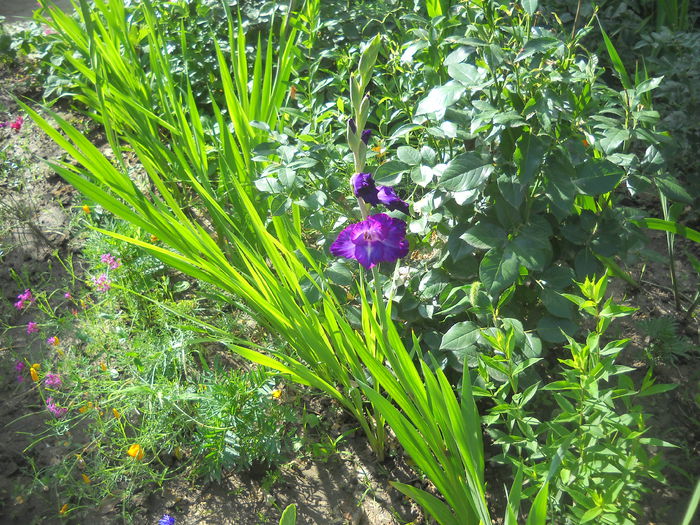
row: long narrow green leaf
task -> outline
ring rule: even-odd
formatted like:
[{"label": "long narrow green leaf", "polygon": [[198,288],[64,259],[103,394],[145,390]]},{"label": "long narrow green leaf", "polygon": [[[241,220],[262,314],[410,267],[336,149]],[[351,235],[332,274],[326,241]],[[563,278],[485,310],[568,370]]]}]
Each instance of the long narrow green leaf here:
[{"label": "long narrow green leaf", "polygon": [[700,242],[700,232],[691,228],[683,226],[673,221],[654,218],[646,218],[638,220],[631,220],[630,222],[639,226],[654,230],[660,230],[680,235],[695,242]]}]

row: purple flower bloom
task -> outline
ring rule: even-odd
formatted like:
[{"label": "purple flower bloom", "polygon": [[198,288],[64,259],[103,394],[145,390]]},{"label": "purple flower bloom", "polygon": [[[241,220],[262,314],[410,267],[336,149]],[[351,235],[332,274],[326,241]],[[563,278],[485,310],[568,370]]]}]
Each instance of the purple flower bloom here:
[{"label": "purple flower bloom", "polygon": [[47,373],[44,379],[44,383],[46,387],[56,388],[61,386],[62,382],[59,375],[55,374]]},{"label": "purple flower bloom", "polygon": [[58,337],[56,336],[52,336],[48,338],[47,337],[46,343],[51,346],[58,346],[60,343],[60,341]]},{"label": "purple flower bloom", "polygon": [[21,373],[26,367],[25,363],[22,361],[17,361],[14,368],[16,372]]},{"label": "purple flower bloom", "polygon": [[373,205],[379,205],[378,194],[377,196],[378,191],[375,185],[375,182],[370,173],[355,173],[351,179],[351,183],[355,196],[362,199],[366,202]]},{"label": "purple flower bloom", "polygon": [[409,205],[404,201],[398,197],[393,188],[386,186],[379,186],[377,195],[378,201],[385,205],[386,208],[390,210],[397,210],[402,212],[407,215],[409,214]]},{"label": "purple flower bloom", "polygon": [[372,131],[370,129],[366,129],[362,131],[361,135],[361,139],[364,144],[367,145],[371,136]]},{"label": "purple flower bloom", "polygon": [[67,408],[63,407],[60,407],[54,403],[52,397],[48,397],[46,401],[47,408],[55,418],[60,418],[67,413]]},{"label": "purple flower bloom", "polygon": [[111,282],[108,278],[104,273],[93,279],[93,284],[97,290],[103,293],[109,291],[111,286]]},{"label": "purple flower bloom", "polygon": [[[372,131],[369,129],[364,129],[361,134],[361,139],[364,144],[367,145],[371,136]],[[348,125],[352,133],[355,134],[357,133],[357,129],[356,124],[353,118],[348,119]]]},{"label": "purple flower bloom", "polygon": [[26,306],[33,303],[35,300],[30,289],[26,289],[23,293],[17,296],[17,301],[14,305],[16,309],[21,310]]},{"label": "purple flower bloom", "polygon": [[26,330],[27,334],[30,334],[35,333],[39,331],[38,325],[36,322],[30,321],[27,325]]},{"label": "purple flower bloom", "polygon": [[175,518],[166,513],[160,519],[158,523],[158,525],[175,525]]},{"label": "purple flower bloom", "polygon": [[66,299],[70,299],[68,300],[72,299],[72,294],[70,292],[66,292],[64,295],[65,300]]},{"label": "purple flower bloom", "polygon": [[356,260],[366,268],[371,268],[382,262],[392,262],[407,255],[409,244],[406,238],[406,223],[399,219],[395,219],[382,213],[370,216],[365,220],[347,227],[340,233],[330,248],[331,253],[336,256],[340,256]]},{"label": "purple flower bloom", "polygon": [[114,270],[121,266],[121,261],[114,258],[110,253],[106,253],[101,255],[101,262],[107,264],[108,268]]}]

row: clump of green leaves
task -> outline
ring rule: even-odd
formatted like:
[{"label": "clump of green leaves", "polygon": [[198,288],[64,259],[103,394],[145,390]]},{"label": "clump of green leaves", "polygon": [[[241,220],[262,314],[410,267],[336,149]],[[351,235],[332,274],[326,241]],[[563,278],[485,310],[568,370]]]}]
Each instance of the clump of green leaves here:
[{"label": "clump of green leaves", "polygon": [[[645,481],[651,479],[663,482],[661,454],[651,452],[650,447],[673,446],[663,441],[646,436],[649,430],[644,409],[637,399],[672,389],[676,385],[656,385],[649,371],[637,388],[629,376],[635,369],[615,363],[628,340],[603,341],[605,333],[613,319],[631,314],[636,309],[616,304],[611,298],[605,299],[607,280],[605,276],[599,280],[587,279],[579,285],[580,295],[562,294],[595,321],[595,326],[582,342],[567,336],[569,356],[558,358],[560,379],[545,384],[541,381],[523,384],[512,378],[501,383],[493,382],[487,369],[494,359],[483,357],[478,368],[485,388],[481,393],[490,397],[496,404],[485,418],[495,442],[504,448],[497,460],[525,470],[525,476],[536,480],[551,475],[552,467],[548,460],[555,458],[557,477],[550,489],[550,517],[555,522],[635,524],[641,513],[640,499],[649,490]],[[555,402],[547,403],[544,392]],[[507,361],[502,354],[498,361]]]},{"label": "clump of green leaves", "polygon": [[[245,470],[254,466],[258,468],[269,468],[282,462],[292,448],[293,439],[289,433],[296,414],[282,399],[284,392],[276,383],[276,379],[260,368],[247,372],[221,370],[216,364],[201,380],[196,393],[188,395],[188,401],[195,404],[195,417],[198,423],[193,440],[195,453],[200,460],[197,470],[209,479],[220,479],[223,472],[230,469]],[[302,442],[296,441],[297,448]]]}]

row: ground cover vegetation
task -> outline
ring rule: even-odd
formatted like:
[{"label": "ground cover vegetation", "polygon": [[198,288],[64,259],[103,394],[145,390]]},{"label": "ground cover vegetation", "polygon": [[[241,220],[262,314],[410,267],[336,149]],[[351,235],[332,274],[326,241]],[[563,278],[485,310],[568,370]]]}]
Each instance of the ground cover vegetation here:
[{"label": "ground cover vegetation", "polygon": [[[54,514],[79,519],[110,497],[123,499],[122,518],[129,521],[128,503],[137,492],[182,476],[219,480],[227,470],[272,469],[305,448],[334,450],[302,437],[304,397],[321,394],[342,409],[379,463],[407,457],[420,482],[388,480],[392,487],[417,504],[428,524],[600,523],[691,522],[696,504],[698,418],[687,417],[685,435],[666,433],[657,422],[665,404],[676,403],[690,415],[700,404],[697,319],[700,232],[697,228],[697,130],[687,117],[699,102],[690,61],[697,61],[698,29],[689,2],[641,1],[587,3],[570,1],[424,1],[241,3],[206,0],[79,0],[72,16],[42,0],[33,26],[13,38],[0,34],[0,48],[9,62],[31,51],[44,87],[44,104],[20,100],[21,114],[7,116],[6,133],[20,132],[26,117],[51,138],[65,155],[49,166],[84,196],[75,211],[86,238],[78,271],[69,256],[57,258],[72,286],[53,290],[16,268],[14,310],[22,319],[21,331],[52,351],[42,362],[12,346],[18,391],[27,387],[50,416],[36,443],[63,442],[60,462],[36,468],[36,487],[52,487],[63,504]],[[671,310],[662,316],[634,299],[652,284],[670,294]],[[83,115],[88,131],[55,109],[64,103]],[[665,489],[674,493],[676,513],[653,498]],[[95,144],[93,130],[101,133],[108,148]],[[281,519],[294,522],[296,510],[291,506]],[[284,402],[285,390],[298,392],[294,402]],[[647,275],[656,264],[661,268],[653,283]],[[673,377],[663,367],[687,371]]]}]

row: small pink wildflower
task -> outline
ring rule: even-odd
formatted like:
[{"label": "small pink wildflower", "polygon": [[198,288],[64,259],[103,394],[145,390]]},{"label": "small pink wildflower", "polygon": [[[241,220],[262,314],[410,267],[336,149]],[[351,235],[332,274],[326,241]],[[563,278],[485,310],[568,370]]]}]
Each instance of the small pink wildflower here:
[{"label": "small pink wildflower", "polygon": [[55,388],[60,387],[62,383],[60,376],[56,374],[47,373],[44,379],[44,383],[46,387]]},{"label": "small pink wildflower", "polygon": [[59,406],[55,404],[52,397],[48,397],[46,401],[47,408],[51,413],[54,417],[59,418],[63,417],[67,413],[67,408],[63,407],[59,407]]},{"label": "small pink wildflower", "polygon": [[64,298],[69,300],[72,299],[72,294],[70,292],[66,292],[64,295]]},{"label": "small pink wildflower", "polygon": [[109,291],[112,282],[108,279],[107,275],[103,273],[99,276],[93,279],[93,284],[97,290],[103,293]]},{"label": "small pink wildflower", "polygon": [[101,255],[101,262],[107,264],[109,269],[114,270],[121,266],[121,261],[114,258],[110,253],[106,253]]},{"label": "small pink wildflower", "polygon": [[47,27],[44,31],[44,35],[47,35],[56,34],[57,32],[51,28],[49,28]]},{"label": "small pink wildflower", "polygon": [[25,291],[17,296],[18,301],[13,304],[17,310],[22,310],[24,307],[34,303],[35,300],[30,289],[26,289]]},{"label": "small pink wildflower", "polygon": [[46,343],[52,346],[58,346],[60,343],[59,338],[56,336],[52,336],[48,338],[47,337]]},{"label": "small pink wildflower", "polygon": [[15,132],[19,132],[24,124],[24,120],[22,116],[18,116],[15,120],[16,121],[8,123],[9,127],[15,130]]},{"label": "small pink wildflower", "polygon": [[25,363],[22,361],[17,361],[14,367],[14,368],[17,373],[22,373],[23,371],[26,367]]},{"label": "small pink wildflower", "polygon": [[27,334],[30,334],[35,333],[39,331],[38,325],[36,322],[30,321],[27,325],[26,330]]}]

